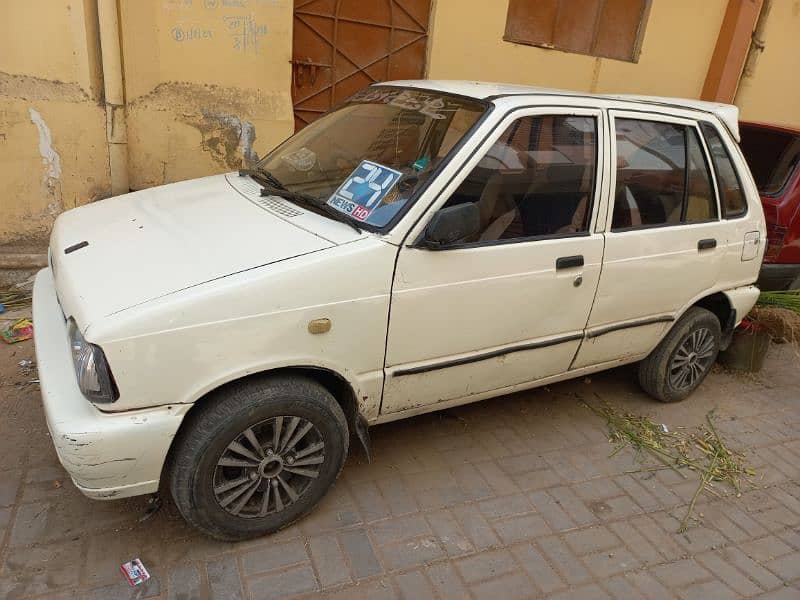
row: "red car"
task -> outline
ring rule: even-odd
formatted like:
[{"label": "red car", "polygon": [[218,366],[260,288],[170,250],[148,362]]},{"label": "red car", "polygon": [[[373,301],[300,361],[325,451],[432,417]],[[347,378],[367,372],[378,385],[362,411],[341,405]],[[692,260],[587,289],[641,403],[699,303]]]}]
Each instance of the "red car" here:
[{"label": "red car", "polygon": [[800,130],[758,123],[741,122],[740,126],[741,136],[741,148],[756,182],[761,198],[767,226],[767,247],[757,285],[763,290],[780,290],[800,288]]}]

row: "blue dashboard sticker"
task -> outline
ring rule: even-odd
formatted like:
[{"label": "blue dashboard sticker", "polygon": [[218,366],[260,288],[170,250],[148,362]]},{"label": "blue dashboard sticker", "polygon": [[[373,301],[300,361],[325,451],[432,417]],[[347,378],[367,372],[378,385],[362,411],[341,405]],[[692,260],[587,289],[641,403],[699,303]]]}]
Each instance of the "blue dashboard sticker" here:
[{"label": "blue dashboard sticker", "polygon": [[374,162],[364,160],[359,165],[344,181],[326,203],[342,212],[351,216],[360,221],[366,221],[373,212],[381,205],[382,201],[401,177],[403,173]]}]

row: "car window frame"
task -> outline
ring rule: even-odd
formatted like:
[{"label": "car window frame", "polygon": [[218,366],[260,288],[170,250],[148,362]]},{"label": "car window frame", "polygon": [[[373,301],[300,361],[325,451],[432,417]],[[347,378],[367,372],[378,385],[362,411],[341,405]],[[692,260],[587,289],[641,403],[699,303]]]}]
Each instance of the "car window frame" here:
[{"label": "car window frame", "polygon": [[[603,197],[604,184],[606,179],[607,136],[606,117],[605,111],[601,105],[585,106],[552,104],[543,105],[526,105],[512,108],[503,116],[475,147],[467,160],[462,163],[457,171],[443,187],[418,222],[409,229],[411,242],[408,247],[433,251],[460,250],[512,244],[532,243],[560,239],[590,237],[596,233],[595,229],[599,220],[599,212]],[[436,213],[441,209],[483,158],[514,122],[526,117],[546,117],[548,116],[563,116],[592,117],[596,119],[595,170],[590,201],[590,213],[586,231],[534,236],[517,238],[459,243],[433,248],[424,245],[425,231]],[[422,224],[417,234],[412,233]]]},{"label": "car window frame", "polygon": [[[608,201],[608,209],[605,232],[609,234],[619,234],[634,231],[657,229],[668,229],[716,223],[722,221],[721,201],[713,164],[705,139],[700,128],[698,120],[659,112],[612,107],[608,109],[609,138],[610,152],[609,166],[610,174],[610,195]],[[617,152],[616,123],[617,118],[621,119],[649,121],[686,127],[684,138],[685,150],[684,197],[681,210],[681,221],[677,223],[668,223],[646,224],[620,228],[612,228],[614,208],[616,197],[617,171],[618,156]],[[688,160],[688,136],[686,131],[693,127],[700,141],[715,197],[717,218],[686,222],[683,221],[683,216],[687,208],[689,167]]]},{"label": "car window frame", "polygon": [[[708,119],[698,119],[698,127],[702,135],[703,143],[705,144],[712,171],[714,181],[717,191],[719,208],[718,210],[720,220],[729,221],[746,218],[750,211],[750,202],[740,172],[740,164],[735,159],[728,142],[726,133],[712,121]],[[713,128],[722,143],[728,159],[731,164],[744,200],[744,212],[728,217],[722,198],[722,193],[709,143],[702,126],[704,123]],[[747,165],[746,160],[741,152],[741,149],[737,147],[742,163]]]}]

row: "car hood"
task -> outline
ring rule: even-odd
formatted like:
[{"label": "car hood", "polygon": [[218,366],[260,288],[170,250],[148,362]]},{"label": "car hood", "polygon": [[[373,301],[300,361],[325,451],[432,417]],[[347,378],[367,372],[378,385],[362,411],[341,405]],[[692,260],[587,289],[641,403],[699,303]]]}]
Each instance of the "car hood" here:
[{"label": "car hood", "polygon": [[[359,235],[353,230],[343,235],[348,226],[333,222],[338,228],[333,236],[325,234],[331,226],[324,217],[303,210],[302,224],[292,222],[286,217],[258,202],[258,187],[244,191],[234,188],[224,174],[152,188],[89,204],[64,213],[56,221],[50,242],[51,261],[62,308],[66,316],[74,316],[83,330],[95,320],[174,292],[222,277],[328,248]],[[320,223],[319,232],[307,226]],[[272,203],[277,206],[282,200],[275,198]]]}]

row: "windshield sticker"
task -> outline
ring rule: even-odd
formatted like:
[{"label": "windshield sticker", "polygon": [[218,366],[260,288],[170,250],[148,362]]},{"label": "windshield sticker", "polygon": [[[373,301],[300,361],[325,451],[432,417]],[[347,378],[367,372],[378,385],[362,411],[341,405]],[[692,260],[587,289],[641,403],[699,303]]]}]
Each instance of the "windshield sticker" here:
[{"label": "windshield sticker", "polygon": [[445,119],[447,115],[441,114],[440,111],[445,108],[445,103],[441,97],[429,97],[423,96],[417,93],[412,93],[406,90],[402,92],[389,102],[389,105],[405,109],[417,111],[424,115],[434,119]]},{"label": "windshield sticker", "polygon": [[366,221],[375,210],[380,207],[382,203],[402,175],[401,172],[370,161],[364,160],[340,186],[326,203],[340,211],[349,215],[360,221]]},{"label": "windshield sticker", "polygon": [[426,156],[419,159],[412,164],[412,168],[417,171],[421,171],[425,169],[425,167],[430,163],[429,158]]},{"label": "windshield sticker", "polygon": [[394,90],[366,88],[352,97],[351,101],[366,103],[383,103],[403,109],[416,111],[432,119],[441,120],[447,118],[447,113],[455,111],[457,107],[448,107],[448,99],[443,96],[412,90]]},{"label": "windshield sticker", "polygon": [[317,164],[317,155],[310,149],[304,147],[296,151],[282,156],[281,159],[295,169],[304,172],[309,171]]}]

